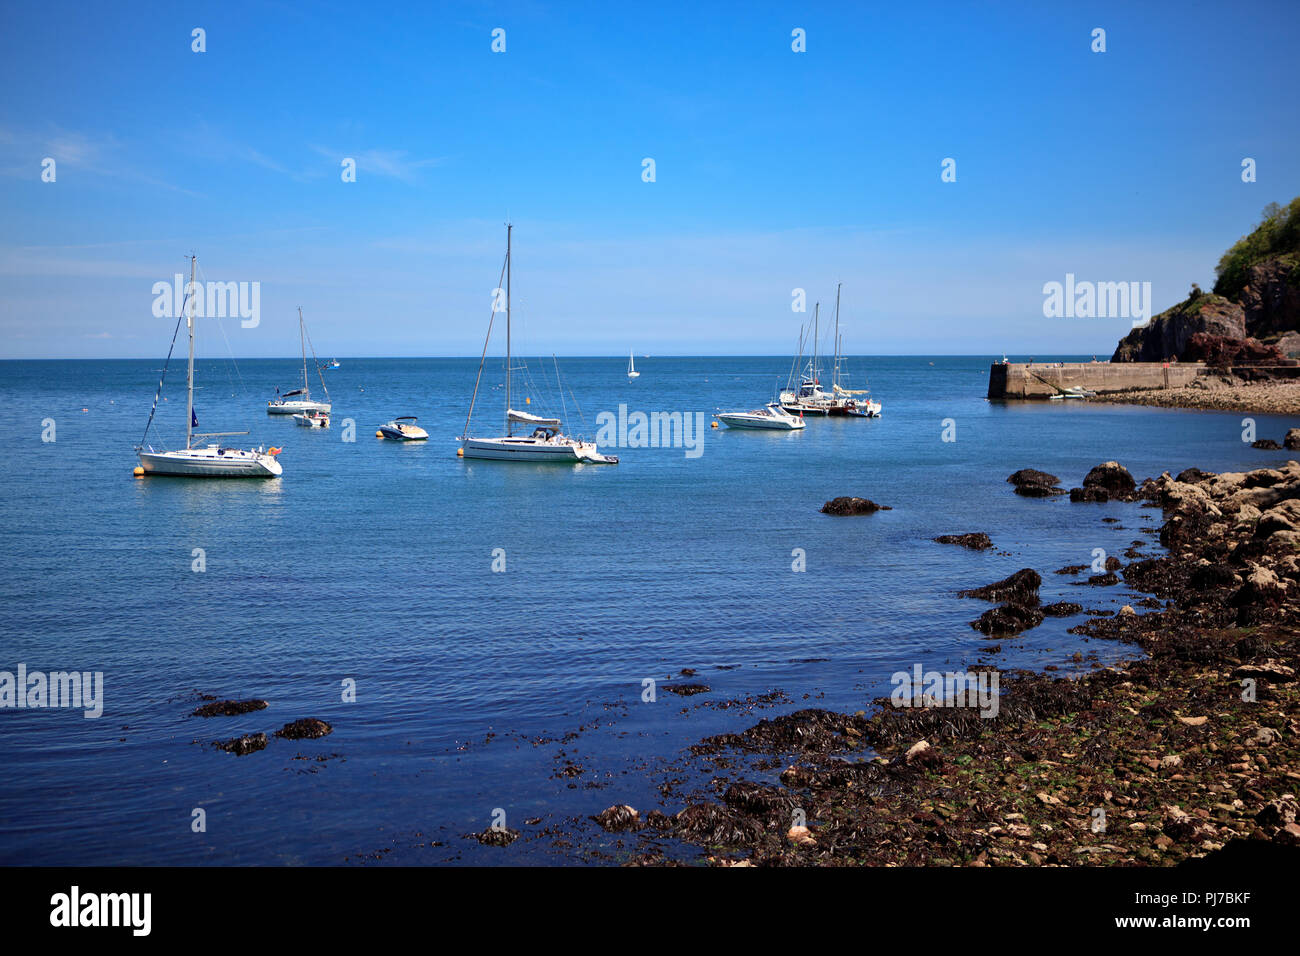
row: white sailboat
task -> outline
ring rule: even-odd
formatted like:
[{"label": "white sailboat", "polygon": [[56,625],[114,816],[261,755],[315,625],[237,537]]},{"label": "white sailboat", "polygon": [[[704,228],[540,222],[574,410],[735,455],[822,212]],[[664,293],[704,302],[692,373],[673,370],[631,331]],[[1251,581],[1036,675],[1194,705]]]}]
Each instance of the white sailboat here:
[{"label": "white sailboat", "polygon": [[197,422],[193,404],[195,331],[194,300],[196,257],[192,256],[190,284],[187,291],[187,302],[183,305],[188,331],[186,447],[175,451],[159,451],[144,443],[152,424],[163,382],[161,378],[141,444],[135,447],[141,462],[136,474],[193,477],[279,477],[283,468],[275,457],[280,450],[273,448],[268,451],[225,448],[219,443],[210,443],[202,447],[193,447],[195,438],[214,438],[249,434],[240,432],[194,433]]},{"label": "white sailboat", "polygon": [[[285,393],[267,402],[267,414],[292,415],[309,412],[319,412],[328,415],[332,408],[330,401],[321,402],[313,401],[310,396],[306,358],[308,341],[301,307],[299,307],[300,339],[303,363],[303,387]],[[317,362],[313,347],[312,351],[313,363],[317,368],[319,378],[327,399],[329,398],[328,390],[324,382],[320,364]]]},{"label": "white sailboat", "polygon": [[634,363],[633,354],[630,350],[629,357],[629,362],[627,376],[630,381],[639,377],[640,373],[635,370]]},{"label": "white sailboat", "polygon": [[[563,435],[561,419],[542,417],[511,408],[512,386],[511,321],[511,275],[512,225],[507,223],[507,247],[505,264],[506,292],[506,435],[498,437],[470,438],[470,425],[492,327],[490,322],[467,420],[458,455],[464,458],[516,461],[571,463],[617,464],[618,457],[602,455],[595,444]],[[529,435],[514,435],[515,425],[533,426]]]},{"label": "white sailboat", "polygon": [[[818,358],[819,316],[819,303],[815,310],[813,337],[813,356],[797,391],[789,388],[781,392],[779,398],[781,405],[791,413],[814,415],[862,417],[871,418],[880,417],[882,408],[879,402],[871,401],[869,389],[849,390],[840,385],[842,357],[842,345],[839,330],[839,320],[841,283],[837,287],[835,318],[835,347],[832,369],[832,387],[829,393],[821,388]],[[800,354],[804,344],[801,337]]]}]

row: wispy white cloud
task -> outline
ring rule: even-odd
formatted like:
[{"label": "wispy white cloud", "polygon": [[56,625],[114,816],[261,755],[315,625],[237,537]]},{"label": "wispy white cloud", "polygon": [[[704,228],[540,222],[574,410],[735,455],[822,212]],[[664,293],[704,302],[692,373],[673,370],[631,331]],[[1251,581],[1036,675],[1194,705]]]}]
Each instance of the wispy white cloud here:
[{"label": "wispy white cloud", "polygon": [[445,162],[445,158],[413,158],[407,150],[374,148],[358,151],[350,151],[315,145],[313,149],[322,156],[330,158],[340,164],[345,157],[356,161],[359,174],[370,174],[398,180],[405,183],[413,183],[419,180],[418,173],[422,170],[439,166]]}]

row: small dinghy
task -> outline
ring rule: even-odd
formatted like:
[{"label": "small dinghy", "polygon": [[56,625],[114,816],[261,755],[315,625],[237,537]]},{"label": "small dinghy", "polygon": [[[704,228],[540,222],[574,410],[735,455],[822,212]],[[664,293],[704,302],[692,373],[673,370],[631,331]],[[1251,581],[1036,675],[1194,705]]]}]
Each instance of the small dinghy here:
[{"label": "small dinghy", "polygon": [[295,414],[292,416],[294,420],[299,426],[315,428],[326,428],[330,427],[330,417],[328,413],[315,410],[310,410],[305,412]]}]

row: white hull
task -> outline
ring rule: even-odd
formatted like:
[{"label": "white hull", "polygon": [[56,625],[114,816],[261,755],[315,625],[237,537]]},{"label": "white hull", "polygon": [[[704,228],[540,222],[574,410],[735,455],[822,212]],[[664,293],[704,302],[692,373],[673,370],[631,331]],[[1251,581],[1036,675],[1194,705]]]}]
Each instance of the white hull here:
[{"label": "white hull", "polygon": [[462,443],[463,457],[468,458],[513,461],[571,463],[602,463],[613,464],[619,462],[616,457],[602,455],[593,443],[583,443],[564,438],[542,439],[530,437],[503,437],[490,439],[464,439]]},{"label": "white hull", "polygon": [[805,423],[801,419],[783,420],[768,416],[740,414],[718,414],[717,418],[730,427],[773,430],[797,430],[805,427]]},{"label": "white hull", "polygon": [[283,468],[274,456],[252,451],[225,449],[209,447],[167,452],[141,451],[139,455],[142,468],[148,475],[194,477],[280,477]]},{"label": "white hull", "polygon": [[312,411],[322,412],[328,414],[332,409],[331,403],[296,400],[289,401],[268,401],[267,414],[278,415],[292,415]]},{"label": "white hull", "polygon": [[379,431],[383,439],[399,441],[422,441],[427,440],[429,434],[422,428],[408,425],[401,429],[395,429],[388,426],[380,426]]},{"label": "white hull", "polygon": [[298,413],[293,416],[296,423],[301,426],[311,428],[328,428],[330,423],[329,417],[322,415],[312,415],[305,413]]}]

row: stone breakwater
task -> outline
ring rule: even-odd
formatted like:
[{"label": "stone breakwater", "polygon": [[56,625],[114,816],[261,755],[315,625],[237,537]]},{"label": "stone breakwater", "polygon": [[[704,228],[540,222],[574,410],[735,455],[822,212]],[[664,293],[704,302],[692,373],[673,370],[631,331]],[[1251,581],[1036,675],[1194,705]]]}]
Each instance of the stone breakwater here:
[{"label": "stone breakwater", "polygon": [[[665,841],[691,843],[713,865],[1171,865],[1193,858],[1266,851],[1300,855],[1296,794],[1300,789],[1300,462],[1278,468],[1217,475],[1195,469],[1124,485],[1121,496],[1163,510],[1162,557],[1140,556],[1118,569],[1130,588],[1152,595],[1115,615],[1093,617],[1071,633],[1130,643],[1142,652],[1130,663],[1069,678],[1023,671],[1001,672],[1001,705],[992,719],[969,707],[896,707],[885,697],[853,715],[810,708],[698,742],[690,752],[715,774],[709,787],[675,814],[621,807],[596,819],[607,830],[615,820],[633,864],[663,863]],[[1112,479],[1128,473],[1109,462],[1098,468]],[[1097,520],[1096,507],[1078,510],[1080,522]]]}]

